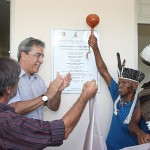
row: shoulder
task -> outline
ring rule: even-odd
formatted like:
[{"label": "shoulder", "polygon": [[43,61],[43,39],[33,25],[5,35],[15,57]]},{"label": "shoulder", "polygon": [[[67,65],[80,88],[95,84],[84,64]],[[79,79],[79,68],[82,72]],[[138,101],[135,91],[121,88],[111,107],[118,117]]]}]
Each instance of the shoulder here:
[{"label": "shoulder", "polygon": [[112,78],[110,83],[110,87],[116,87],[116,85],[118,89],[118,83]]}]

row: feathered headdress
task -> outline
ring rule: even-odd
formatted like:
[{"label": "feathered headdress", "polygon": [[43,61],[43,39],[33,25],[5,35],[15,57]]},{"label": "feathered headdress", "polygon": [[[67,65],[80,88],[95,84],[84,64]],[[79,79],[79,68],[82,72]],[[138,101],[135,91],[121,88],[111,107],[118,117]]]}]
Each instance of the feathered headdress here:
[{"label": "feathered headdress", "polygon": [[[129,68],[125,68],[124,65],[125,67],[125,61],[126,63],[125,58],[122,63],[121,65],[121,60],[120,55],[121,54],[117,53],[118,65],[118,78],[121,79],[131,80],[135,82],[139,83],[144,79],[145,75],[141,72],[140,71]],[[133,103],[132,104],[130,111],[124,122],[126,124],[128,124],[130,122],[131,118],[136,102],[138,94],[138,88],[137,88]],[[117,104],[121,98],[120,94],[114,104],[114,114],[116,115],[118,114],[117,105]]]},{"label": "feathered headdress", "polygon": [[117,53],[118,65],[118,78],[129,79],[127,80],[132,80],[139,83],[144,79],[145,75],[141,72],[137,70],[129,68],[125,68],[124,65],[125,67],[125,62],[126,62],[124,58],[122,65],[121,62],[121,60],[120,55],[121,54]]}]

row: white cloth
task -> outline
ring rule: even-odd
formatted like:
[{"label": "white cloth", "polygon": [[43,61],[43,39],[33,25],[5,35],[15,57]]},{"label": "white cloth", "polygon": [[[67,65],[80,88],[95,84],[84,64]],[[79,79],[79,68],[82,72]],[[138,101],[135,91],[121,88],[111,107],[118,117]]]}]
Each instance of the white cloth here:
[{"label": "white cloth", "polygon": [[83,150],[107,150],[106,144],[102,134],[101,126],[100,121],[100,117],[99,113],[98,104],[96,104],[96,100],[94,98],[89,102],[90,106],[89,108],[90,114],[90,123],[89,123],[87,131]]},{"label": "white cloth", "polygon": [[144,60],[149,62],[150,60],[150,45],[147,45],[142,51],[140,54],[140,55]]},{"label": "white cloth", "polygon": [[135,146],[127,147],[120,150],[150,150],[150,143],[145,143],[147,144],[143,144]]}]

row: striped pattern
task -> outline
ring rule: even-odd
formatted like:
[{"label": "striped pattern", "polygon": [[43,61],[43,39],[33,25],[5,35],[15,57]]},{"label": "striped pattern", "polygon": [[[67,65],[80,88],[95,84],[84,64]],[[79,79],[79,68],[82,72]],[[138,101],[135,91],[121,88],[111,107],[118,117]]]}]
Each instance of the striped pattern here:
[{"label": "striped pattern", "polygon": [[15,113],[13,108],[12,108],[7,105],[0,103],[0,149],[7,150],[7,149],[22,150],[40,150],[48,146],[58,146],[62,144],[64,139],[64,133],[65,129],[64,128],[64,124],[62,120],[57,120],[49,122],[47,121],[36,120],[21,116]]}]

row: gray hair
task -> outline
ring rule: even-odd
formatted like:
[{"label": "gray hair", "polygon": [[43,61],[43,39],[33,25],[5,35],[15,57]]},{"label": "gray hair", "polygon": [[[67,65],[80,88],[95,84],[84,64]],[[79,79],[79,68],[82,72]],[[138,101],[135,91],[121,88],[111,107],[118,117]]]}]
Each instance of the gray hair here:
[{"label": "gray hair", "polygon": [[45,48],[45,43],[38,39],[32,38],[34,37],[31,37],[27,38],[20,43],[18,47],[18,51],[17,58],[18,56],[18,61],[20,61],[21,56],[21,52],[24,51],[26,53],[31,51],[33,46],[40,46],[44,48]]},{"label": "gray hair", "polygon": [[17,61],[14,60],[10,58],[4,57],[2,58],[0,58],[0,96],[3,96],[5,92],[7,87],[13,88],[19,79],[19,75],[21,71],[21,68]]}]

